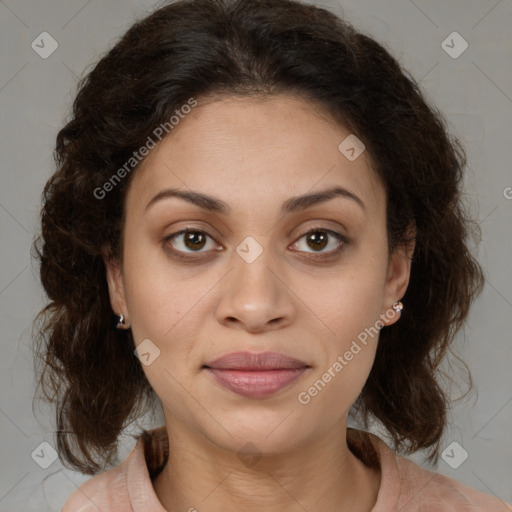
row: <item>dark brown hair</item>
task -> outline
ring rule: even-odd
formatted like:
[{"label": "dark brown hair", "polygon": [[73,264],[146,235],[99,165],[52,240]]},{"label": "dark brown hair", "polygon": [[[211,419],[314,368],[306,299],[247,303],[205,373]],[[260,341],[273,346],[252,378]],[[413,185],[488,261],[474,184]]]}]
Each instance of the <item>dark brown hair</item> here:
[{"label": "dark brown hair", "polygon": [[408,227],[416,226],[416,242],[409,286],[402,300],[406,306],[399,322],[381,330],[376,359],[356,406],[366,426],[371,418],[379,420],[391,436],[396,450],[407,452],[430,448],[430,460],[437,460],[440,440],[447,422],[447,395],[438,383],[439,364],[468,313],[472,299],[481,291],[484,274],[468,248],[470,221],[460,200],[465,153],[455,138],[448,135],[442,115],[425,101],[416,82],[381,45],[325,9],[289,0],[185,0],[166,5],[135,24],[81,81],[70,119],[58,134],[55,151],[57,170],[44,187],[41,236],[33,243],[40,261],[40,277],[50,303],[38,314],[37,355],[42,367],[39,380],[45,398],[56,405],[57,447],[62,460],[84,473],[94,474],[117,455],[117,438],[124,428],[155,403],[153,392],[135,355],[130,331],[115,329],[105,276],[104,254],[120,258],[125,193],[137,166],[101,198],[96,194],[170,116],[190,99],[214,95],[266,96],[280,93],[299,96],[319,106],[364,142],[375,172],[387,193],[387,227],[390,252],[410,241]]}]

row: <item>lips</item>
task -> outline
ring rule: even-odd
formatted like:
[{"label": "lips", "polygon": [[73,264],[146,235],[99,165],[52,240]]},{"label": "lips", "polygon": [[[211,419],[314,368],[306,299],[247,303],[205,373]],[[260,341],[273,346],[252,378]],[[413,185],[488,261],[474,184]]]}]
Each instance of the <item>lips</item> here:
[{"label": "lips", "polygon": [[247,398],[265,398],[289,386],[305,373],[310,366],[301,361],[276,352],[255,353],[245,352],[235,352],[221,357],[210,362],[204,367],[218,384],[231,391]]},{"label": "lips", "polygon": [[234,352],[218,358],[204,365],[209,368],[251,371],[264,370],[295,369],[304,368],[310,366],[303,362],[280,353],[274,352],[253,353],[249,352]]}]

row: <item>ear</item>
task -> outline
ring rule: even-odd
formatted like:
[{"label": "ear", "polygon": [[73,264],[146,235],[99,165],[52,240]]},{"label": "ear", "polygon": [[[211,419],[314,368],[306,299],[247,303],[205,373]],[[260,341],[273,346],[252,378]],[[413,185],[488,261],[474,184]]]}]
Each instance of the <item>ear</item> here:
[{"label": "ear", "polygon": [[103,257],[106,269],[106,276],[108,287],[111,307],[115,314],[118,315],[122,314],[125,319],[126,325],[129,325],[129,316],[127,311],[122,270],[120,260],[105,256]]},{"label": "ear", "polygon": [[[409,284],[412,259],[415,247],[416,228],[412,224],[407,231],[407,236],[408,242],[396,248],[389,259],[385,288],[383,307],[381,314],[381,318],[384,325],[392,325],[399,319],[400,315],[393,312],[392,307],[395,302],[400,300],[404,295]],[[391,310],[393,314],[389,314]]]}]

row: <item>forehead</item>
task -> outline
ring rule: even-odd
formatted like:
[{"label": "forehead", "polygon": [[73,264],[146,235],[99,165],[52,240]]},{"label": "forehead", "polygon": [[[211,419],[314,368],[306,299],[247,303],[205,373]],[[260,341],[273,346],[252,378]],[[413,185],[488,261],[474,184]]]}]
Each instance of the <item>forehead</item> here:
[{"label": "forehead", "polygon": [[369,157],[364,150],[355,160],[346,157],[347,146],[354,146],[354,136],[347,128],[336,122],[317,105],[297,97],[280,95],[263,98],[232,97],[201,100],[188,114],[183,116],[167,137],[151,150],[135,174],[128,192],[127,203],[132,208],[141,209],[163,188],[193,189],[224,199],[235,207],[246,210],[257,204],[266,207],[277,201],[281,203],[292,196],[340,185],[362,198],[369,209],[381,214],[385,199],[384,190],[370,166]]}]

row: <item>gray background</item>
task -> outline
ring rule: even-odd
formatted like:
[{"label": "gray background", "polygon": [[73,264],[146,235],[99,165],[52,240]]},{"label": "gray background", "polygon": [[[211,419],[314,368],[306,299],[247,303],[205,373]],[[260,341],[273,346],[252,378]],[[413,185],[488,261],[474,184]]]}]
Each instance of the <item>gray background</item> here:
[{"label": "gray background", "polygon": [[[467,144],[469,161],[465,189],[470,210],[482,225],[482,242],[473,249],[484,266],[487,280],[483,294],[475,304],[466,327],[457,339],[457,350],[472,370],[476,391],[454,404],[451,424],[443,447],[455,441],[470,455],[456,470],[441,458],[436,471],[512,503],[512,353],[509,321],[512,315],[512,275],[510,268],[512,209],[512,189],[510,123],[512,119],[512,0],[386,0],[348,0],[337,2],[315,2],[347,17],[354,25],[384,43],[419,82],[426,96],[442,110],[451,130]],[[34,2],[29,0],[0,0],[0,107],[2,117],[0,139],[0,257],[1,370],[0,375],[0,511],[58,511],[67,497],[87,477],[63,468],[58,460],[43,470],[30,456],[44,440],[53,446],[53,413],[41,405],[33,414],[32,399],[35,384],[31,348],[31,322],[44,301],[35,264],[30,260],[29,249],[37,229],[41,190],[53,169],[52,152],[55,136],[70,108],[77,79],[136,20],[157,4],[148,0],[79,0]],[[31,43],[45,30],[58,42],[58,49],[45,60],[32,49]],[[456,59],[448,55],[440,44],[455,30],[468,42],[469,48]],[[122,458],[132,449],[131,439],[123,436]],[[452,465],[463,453],[458,445],[450,454]],[[420,453],[412,458],[421,463]]]}]

